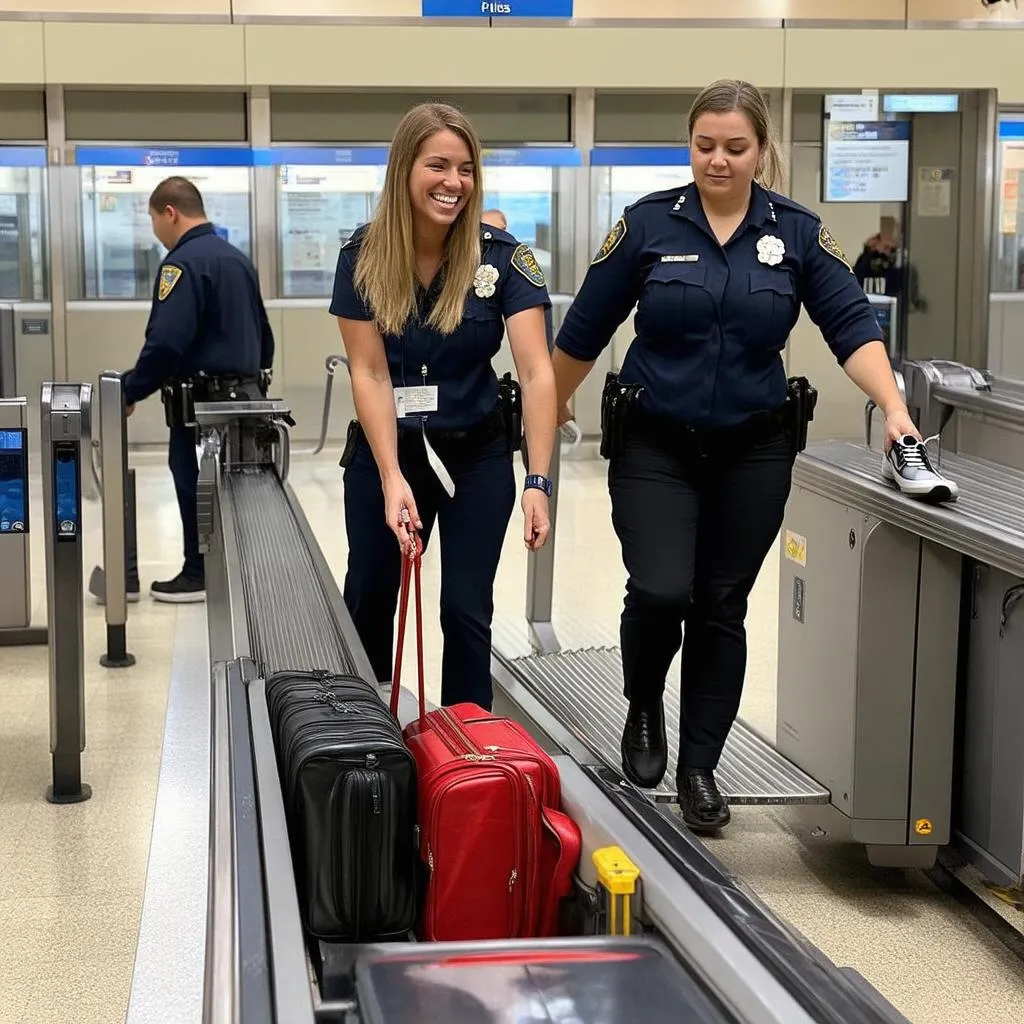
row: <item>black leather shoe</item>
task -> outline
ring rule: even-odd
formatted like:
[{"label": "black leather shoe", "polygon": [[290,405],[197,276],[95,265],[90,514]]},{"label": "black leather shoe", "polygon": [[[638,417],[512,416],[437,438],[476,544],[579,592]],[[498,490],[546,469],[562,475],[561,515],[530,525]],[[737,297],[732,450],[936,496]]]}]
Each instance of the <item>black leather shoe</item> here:
[{"label": "black leather shoe", "polygon": [[662,703],[660,698],[655,701],[631,703],[629,708],[621,742],[622,766],[626,778],[635,785],[645,788],[654,788],[661,782],[667,767],[667,743]]},{"label": "black leather shoe", "polygon": [[691,830],[702,832],[714,832],[728,824],[731,816],[728,806],[719,791],[712,771],[705,769],[682,769],[676,776],[679,805],[684,821]]}]

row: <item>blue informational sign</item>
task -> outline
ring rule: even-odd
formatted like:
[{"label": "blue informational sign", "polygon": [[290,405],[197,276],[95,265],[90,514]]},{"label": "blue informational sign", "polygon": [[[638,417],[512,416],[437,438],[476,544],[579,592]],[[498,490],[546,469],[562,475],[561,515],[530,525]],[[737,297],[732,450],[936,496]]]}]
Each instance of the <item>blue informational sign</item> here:
[{"label": "blue informational sign", "polygon": [[494,18],[503,17],[571,19],[573,15],[573,0],[422,0],[422,16],[441,18]]},{"label": "blue informational sign", "polygon": [[998,135],[1000,140],[1010,141],[1013,140],[1024,140],[1024,120],[1000,120],[998,127]]},{"label": "blue informational sign", "polygon": [[253,165],[253,152],[250,148],[215,147],[146,148],[128,147],[104,147],[82,146],[75,150],[75,163],[79,166],[116,166],[121,167],[144,166],[173,168],[200,167],[248,167]]},{"label": "blue informational sign", "polygon": [[284,147],[252,151],[255,166],[301,165],[308,166],[381,166],[387,163],[388,147],[365,146],[344,148],[324,147]]},{"label": "blue informational sign", "polygon": [[28,533],[28,460],[25,428],[0,430],[0,535]]},{"label": "blue informational sign", "polygon": [[[320,147],[283,147],[254,151],[254,162],[256,166],[294,165],[299,166],[383,166],[387,164],[389,151],[387,147],[326,148]],[[579,150],[571,147],[534,147],[489,149],[485,147],[482,151],[483,165],[488,166],[533,167],[563,167],[580,166],[582,162]]]},{"label": "blue informational sign", "polygon": [[0,167],[46,167],[46,149],[42,147],[14,146],[0,146]]},{"label": "blue informational sign", "polygon": [[597,167],[664,166],[690,166],[690,148],[683,146],[664,147],[660,146],[642,147],[629,147],[607,146],[594,148],[590,154],[591,165]]},{"label": "blue informational sign", "polygon": [[505,148],[495,149],[484,147],[482,151],[483,166],[534,167],[566,167],[581,166],[582,160],[579,150],[569,147],[530,147],[511,149]]},{"label": "blue informational sign", "polygon": [[907,202],[909,186],[909,160],[911,125],[909,121],[860,122],[825,121],[824,172],[822,176],[823,202]]},{"label": "blue informational sign", "polygon": [[888,94],[883,97],[883,112],[888,113],[952,113],[959,111],[959,94]]}]

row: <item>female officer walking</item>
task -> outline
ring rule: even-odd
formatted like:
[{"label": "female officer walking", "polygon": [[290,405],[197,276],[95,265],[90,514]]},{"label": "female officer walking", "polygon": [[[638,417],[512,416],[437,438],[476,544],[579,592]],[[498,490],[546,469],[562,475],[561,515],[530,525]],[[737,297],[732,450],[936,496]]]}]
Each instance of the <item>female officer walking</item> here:
[{"label": "female officer walking", "polygon": [[[441,545],[442,704],[470,701],[491,708],[490,647],[494,578],[514,499],[513,447],[520,446],[515,423],[522,416],[531,461],[522,500],[526,548],[537,551],[549,535],[549,464],[556,427],[555,388],[544,328],[544,310],[550,306],[544,276],[531,250],[503,230],[482,224],[481,146],[467,118],[450,106],[424,103],[408,112],[395,131],[380,205],[372,221],[353,235],[340,251],[330,312],[337,317],[348,358],[357,417],[342,459],[349,558],[343,595],[379,681],[391,679],[394,622],[403,550],[412,554],[414,529],[426,545],[437,518]],[[517,387],[498,380],[490,362],[499,349],[506,326],[522,392],[520,413]]]},{"label": "female officer walking", "polygon": [[815,214],[769,189],[778,180],[781,162],[764,97],[749,83],[727,80],[703,89],[688,115],[694,183],[644,197],[626,209],[603,243],[561,328],[553,357],[560,408],[567,402],[635,304],[635,336],[616,382],[606,387],[605,443],[611,445],[609,483],[613,519],[628,576],[620,633],[628,716],[622,739],[623,772],[638,786],[656,787],[667,769],[662,697],[667,670],[682,641],[682,708],[676,783],[684,819],[694,829],[714,830],[728,823],[729,813],[713,775],[740,702],[746,662],[745,619],[749,592],[782,524],[794,458],[794,415],[781,353],[804,305],[845,372],[886,414],[887,444],[904,433],[919,436],[900,397],[875,317],[839,246]]}]

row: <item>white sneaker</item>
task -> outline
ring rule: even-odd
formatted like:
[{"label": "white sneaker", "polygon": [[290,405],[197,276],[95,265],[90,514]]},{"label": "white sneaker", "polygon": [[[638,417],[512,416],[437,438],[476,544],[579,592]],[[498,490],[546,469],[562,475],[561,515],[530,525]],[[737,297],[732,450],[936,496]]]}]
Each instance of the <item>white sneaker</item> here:
[{"label": "white sneaker", "polygon": [[899,489],[908,496],[935,501],[955,501],[958,496],[958,488],[955,482],[943,477],[932,468],[927,452],[926,443],[908,434],[895,441],[883,457],[882,470],[885,479],[896,484]]}]

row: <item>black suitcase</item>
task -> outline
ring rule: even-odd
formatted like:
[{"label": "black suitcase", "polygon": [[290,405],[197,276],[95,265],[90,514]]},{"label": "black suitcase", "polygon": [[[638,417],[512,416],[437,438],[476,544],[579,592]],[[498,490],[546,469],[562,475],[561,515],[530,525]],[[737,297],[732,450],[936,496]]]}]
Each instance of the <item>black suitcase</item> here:
[{"label": "black suitcase", "polygon": [[400,940],[406,937],[416,921],[418,860],[416,771],[413,757],[404,744],[400,728],[374,686],[358,678],[321,672],[277,672],[265,681],[268,710],[276,750],[304,923],[310,935],[327,942]]}]

